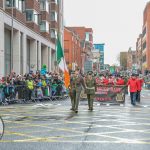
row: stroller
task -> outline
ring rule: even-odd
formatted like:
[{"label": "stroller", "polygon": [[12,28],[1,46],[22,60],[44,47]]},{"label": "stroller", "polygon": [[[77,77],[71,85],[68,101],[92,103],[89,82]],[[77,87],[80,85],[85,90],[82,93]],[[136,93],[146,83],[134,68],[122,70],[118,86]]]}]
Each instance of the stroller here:
[{"label": "stroller", "polygon": [[5,97],[3,89],[3,85],[0,85],[0,104],[4,105],[8,103],[5,101]]},{"label": "stroller", "polygon": [[5,101],[6,102],[9,104],[10,103],[14,103],[16,101],[15,98],[16,97],[15,88],[13,85],[6,85],[5,87],[4,85],[3,93],[4,91]]}]

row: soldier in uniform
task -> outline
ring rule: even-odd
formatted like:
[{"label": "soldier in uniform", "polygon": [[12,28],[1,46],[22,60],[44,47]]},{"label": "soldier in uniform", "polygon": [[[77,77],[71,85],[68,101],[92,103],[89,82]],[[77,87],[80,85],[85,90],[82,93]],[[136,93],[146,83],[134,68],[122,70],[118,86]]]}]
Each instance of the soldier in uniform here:
[{"label": "soldier in uniform", "polygon": [[89,110],[93,111],[91,110],[93,110],[93,101],[95,96],[96,88],[96,79],[91,75],[94,74],[90,71],[85,79],[86,92],[88,101]]},{"label": "soldier in uniform", "polygon": [[70,95],[72,106],[71,110],[75,111],[75,113],[78,113],[78,108],[80,97],[81,92],[82,88],[82,86],[85,90],[85,85],[84,81],[82,77],[79,73],[79,70],[75,70],[77,71],[73,72],[70,82]]}]

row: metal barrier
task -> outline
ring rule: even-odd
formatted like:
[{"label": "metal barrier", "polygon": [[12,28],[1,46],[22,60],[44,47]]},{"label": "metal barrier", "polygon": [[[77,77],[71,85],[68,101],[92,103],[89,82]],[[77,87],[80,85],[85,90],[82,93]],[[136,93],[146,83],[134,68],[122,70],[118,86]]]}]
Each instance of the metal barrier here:
[{"label": "metal barrier", "polygon": [[[9,85],[8,86],[4,86],[4,87],[0,89],[0,104],[5,105],[13,103],[27,103],[29,101],[37,102],[45,100],[51,100],[49,101],[57,100],[61,100],[68,98],[68,94],[67,91],[65,91],[62,85],[61,91],[57,91],[57,89],[53,89],[53,87],[51,86],[44,86],[38,87],[40,86],[34,86],[34,89],[30,89],[25,85],[19,85],[15,86]],[[56,94],[60,93],[59,94],[59,95]]]}]

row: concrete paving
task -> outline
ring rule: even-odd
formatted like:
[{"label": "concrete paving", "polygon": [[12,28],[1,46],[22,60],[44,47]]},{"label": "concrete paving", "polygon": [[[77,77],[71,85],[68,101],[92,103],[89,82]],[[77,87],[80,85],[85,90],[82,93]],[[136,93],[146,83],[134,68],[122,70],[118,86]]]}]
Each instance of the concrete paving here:
[{"label": "concrete paving", "polygon": [[142,93],[142,98],[141,103],[134,107],[130,105],[130,101],[128,96],[126,96],[126,101],[125,105],[100,105],[98,101],[94,103],[94,112],[88,111],[87,101],[81,101],[78,114],[70,111],[70,99],[59,101],[52,101],[41,103],[24,104],[4,106],[0,106],[0,113],[5,123],[5,133],[2,140],[0,142],[0,150],[54,150],[94,150],[135,150],[150,150],[150,98],[149,91],[145,90]]}]

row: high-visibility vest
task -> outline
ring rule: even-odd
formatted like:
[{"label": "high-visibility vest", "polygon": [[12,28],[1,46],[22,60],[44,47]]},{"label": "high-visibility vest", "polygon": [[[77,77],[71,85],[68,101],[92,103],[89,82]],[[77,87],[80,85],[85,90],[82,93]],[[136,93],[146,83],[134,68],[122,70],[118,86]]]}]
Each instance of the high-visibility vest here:
[{"label": "high-visibility vest", "polygon": [[45,80],[42,80],[42,86],[46,87],[47,85]]},{"label": "high-visibility vest", "polygon": [[31,90],[33,90],[34,86],[33,85],[33,81],[29,81],[28,79],[27,84],[28,88]]}]

